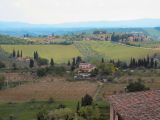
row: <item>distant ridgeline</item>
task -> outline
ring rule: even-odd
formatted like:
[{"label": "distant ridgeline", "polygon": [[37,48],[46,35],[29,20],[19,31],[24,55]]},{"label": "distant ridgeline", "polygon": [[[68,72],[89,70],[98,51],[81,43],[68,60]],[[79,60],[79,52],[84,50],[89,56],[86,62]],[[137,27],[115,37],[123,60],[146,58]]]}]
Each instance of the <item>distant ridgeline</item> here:
[{"label": "distant ridgeline", "polygon": [[[89,33],[84,32],[77,34],[65,35],[57,36],[59,35],[54,36],[54,33],[46,35],[41,36],[40,34],[38,37],[31,36],[33,35],[26,34],[25,33],[23,37],[13,37],[5,35],[0,35],[0,44],[50,44],[65,45],[69,45],[73,44],[74,41],[86,41],[90,40],[101,41],[105,41],[122,42],[122,43],[129,42],[138,42],[150,40],[145,33],[144,35],[143,32],[132,32],[124,33],[112,32],[108,32],[104,30],[96,30],[89,34]],[[158,27],[157,29],[159,29]]]}]

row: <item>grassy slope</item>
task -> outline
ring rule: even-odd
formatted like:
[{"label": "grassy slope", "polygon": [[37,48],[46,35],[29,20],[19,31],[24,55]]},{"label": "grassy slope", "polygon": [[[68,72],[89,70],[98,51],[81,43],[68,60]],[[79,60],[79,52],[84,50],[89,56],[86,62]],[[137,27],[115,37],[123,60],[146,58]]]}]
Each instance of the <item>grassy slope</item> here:
[{"label": "grassy slope", "polygon": [[[102,56],[103,57],[108,60],[111,59],[116,59],[116,60],[118,59],[126,61],[130,60],[131,57],[137,58],[144,57],[148,54],[152,53],[157,52],[157,51],[149,49],[140,48],[127,46],[118,44],[116,43],[101,41],[100,42],[94,41],[90,42],[92,41],[88,41],[81,43],[82,42],[77,42],[78,45],[75,46],[84,54],[84,56],[88,55],[86,56],[92,55],[93,57],[93,54],[99,58],[100,60]],[[98,54],[95,54],[96,53]]]},{"label": "grassy slope", "polygon": [[103,41],[85,41],[81,42],[77,42],[73,45],[63,46],[65,45],[1,45],[4,50],[10,53],[12,53],[13,48],[14,49],[18,50],[22,50],[24,56],[33,56],[33,52],[37,50],[40,56],[41,57],[49,59],[53,57],[56,63],[61,63],[66,62],[74,57],[79,56],[83,56],[90,61],[101,60],[102,57],[109,60],[109,59],[113,59],[118,60],[118,59],[126,61],[130,60],[131,57],[137,58],[144,57],[148,54],[156,52],[158,52],[154,50],[141,48],[133,47],[122,45],[115,43]]},{"label": "grassy slope", "polygon": [[[49,110],[52,110],[58,107],[58,105],[62,104],[69,108],[70,108],[75,111],[76,110],[76,106],[78,102],[78,100],[73,100],[69,101],[55,101],[54,103],[50,104],[47,102],[37,102],[33,103],[29,102],[21,103],[14,103],[10,104],[6,103],[0,103],[0,117],[4,119],[2,120],[8,120],[10,115],[14,115],[15,119],[18,120],[36,120],[36,113],[42,108]],[[105,120],[107,119],[105,118],[109,119],[109,104],[105,101],[97,101],[96,104],[98,104],[99,109],[100,107],[101,114],[103,114]]]},{"label": "grassy slope", "polygon": [[24,57],[27,56],[33,56],[33,52],[36,51],[38,51],[38,53],[40,56],[41,57],[46,58],[50,60],[50,58],[54,58],[55,62],[58,63],[67,62],[68,60],[74,58],[72,57],[81,56],[83,55],[72,45],[65,46],[61,45],[1,45],[2,48],[6,51],[10,53],[12,53],[12,52],[14,48],[17,52],[17,50],[21,50],[23,51],[23,55]]}]

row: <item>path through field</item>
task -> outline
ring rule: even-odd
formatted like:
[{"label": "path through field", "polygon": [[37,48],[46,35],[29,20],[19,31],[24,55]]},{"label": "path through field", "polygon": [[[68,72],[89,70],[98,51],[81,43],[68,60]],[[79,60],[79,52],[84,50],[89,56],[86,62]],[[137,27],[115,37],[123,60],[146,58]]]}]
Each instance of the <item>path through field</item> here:
[{"label": "path through field", "polygon": [[100,92],[101,89],[103,85],[103,83],[98,81],[97,84],[98,82],[98,87],[95,94],[94,94],[93,98],[95,101],[97,97]]}]

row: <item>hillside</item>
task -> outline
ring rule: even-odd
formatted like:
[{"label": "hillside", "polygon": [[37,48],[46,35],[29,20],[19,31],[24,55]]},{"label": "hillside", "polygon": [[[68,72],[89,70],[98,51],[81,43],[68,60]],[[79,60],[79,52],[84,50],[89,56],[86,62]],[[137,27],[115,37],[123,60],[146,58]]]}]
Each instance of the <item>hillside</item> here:
[{"label": "hillside", "polygon": [[64,46],[66,45],[1,45],[2,48],[6,51],[10,53],[12,53],[13,49],[17,50],[15,51],[22,50],[23,52],[23,57],[24,57],[28,56],[33,57],[34,50],[35,51],[37,51],[40,57],[45,58],[51,60],[49,59],[54,58],[54,61],[57,63],[69,62],[67,61],[73,58],[73,57],[82,56],[82,54],[72,45]]},{"label": "hillside", "polygon": [[119,59],[125,61],[129,61],[131,57],[137,58],[141,58],[147,56],[145,55],[157,52],[159,52],[157,50],[153,50],[149,49],[135,47],[129,46],[124,45],[111,42],[101,41],[84,41],[80,42],[76,42],[72,45],[1,45],[2,48],[7,52],[12,53],[13,49],[17,50],[15,51],[21,50],[23,51],[23,55],[24,57],[29,56],[33,57],[33,52],[36,51],[39,53],[40,57],[49,59],[50,61],[50,58],[54,58],[54,61],[57,63],[62,63],[66,62],[74,57],[80,56],[84,57],[87,61],[99,61],[102,59],[100,58],[105,58],[106,60],[113,59],[117,60]]}]

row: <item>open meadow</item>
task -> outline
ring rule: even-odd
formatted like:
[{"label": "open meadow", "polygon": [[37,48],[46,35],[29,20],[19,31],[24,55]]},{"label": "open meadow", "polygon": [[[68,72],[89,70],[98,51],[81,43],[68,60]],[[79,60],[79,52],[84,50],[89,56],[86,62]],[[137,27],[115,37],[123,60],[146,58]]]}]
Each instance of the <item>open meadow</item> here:
[{"label": "open meadow", "polygon": [[40,57],[45,58],[49,60],[52,58],[53,58],[56,63],[65,63],[63,62],[67,63],[68,61],[69,60],[73,58],[73,57],[82,56],[82,54],[74,47],[76,46],[70,45],[65,45],[67,46],[63,45],[1,45],[2,48],[7,52],[12,53],[14,48],[17,52],[18,50],[21,51],[21,49],[23,53],[23,57],[24,57],[28,56],[33,57],[34,51],[37,51]]},{"label": "open meadow", "polygon": [[[100,58],[104,57],[106,60],[110,60],[110,59],[128,61],[132,58],[130,57],[138,58],[142,58],[148,55],[148,54],[152,54],[153,53],[158,52],[158,51],[150,49],[134,47],[133,46],[129,46],[115,43],[109,41],[105,42],[107,41],[86,41],[84,42],[78,42],[75,44],[76,46],[79,50],[84,56],[96,56]],[[96,60],[96,57],[95,58]]]},{"label": "open meadow", "polygon": [[105,58],[107,60],[113,59],[117,60],[119,59],[124,61],[128,61],[132,58],[130,57],[138,58],[142,58],[148,55],[148,54],[152,54],[158,52],[158,50],[148,49],[144,48],[140,48],[131,46],[124,45],[111,42],[101,41],[85,41],[81,42],[76,42],[72,45],[1,45],[2,48],[7,52],[11,54],[13,50],[13,49],[23,51],[23,57],[29,56],[33,57],[34,50],[35,51],[37,51],[40,57],[50,60],[50,58],[53,58],[56,63],[67,63],[67,61],[72,59],[74,57],[80,56],[88,59],[88,61],[94,61],[101,60],[101,58]]}]

